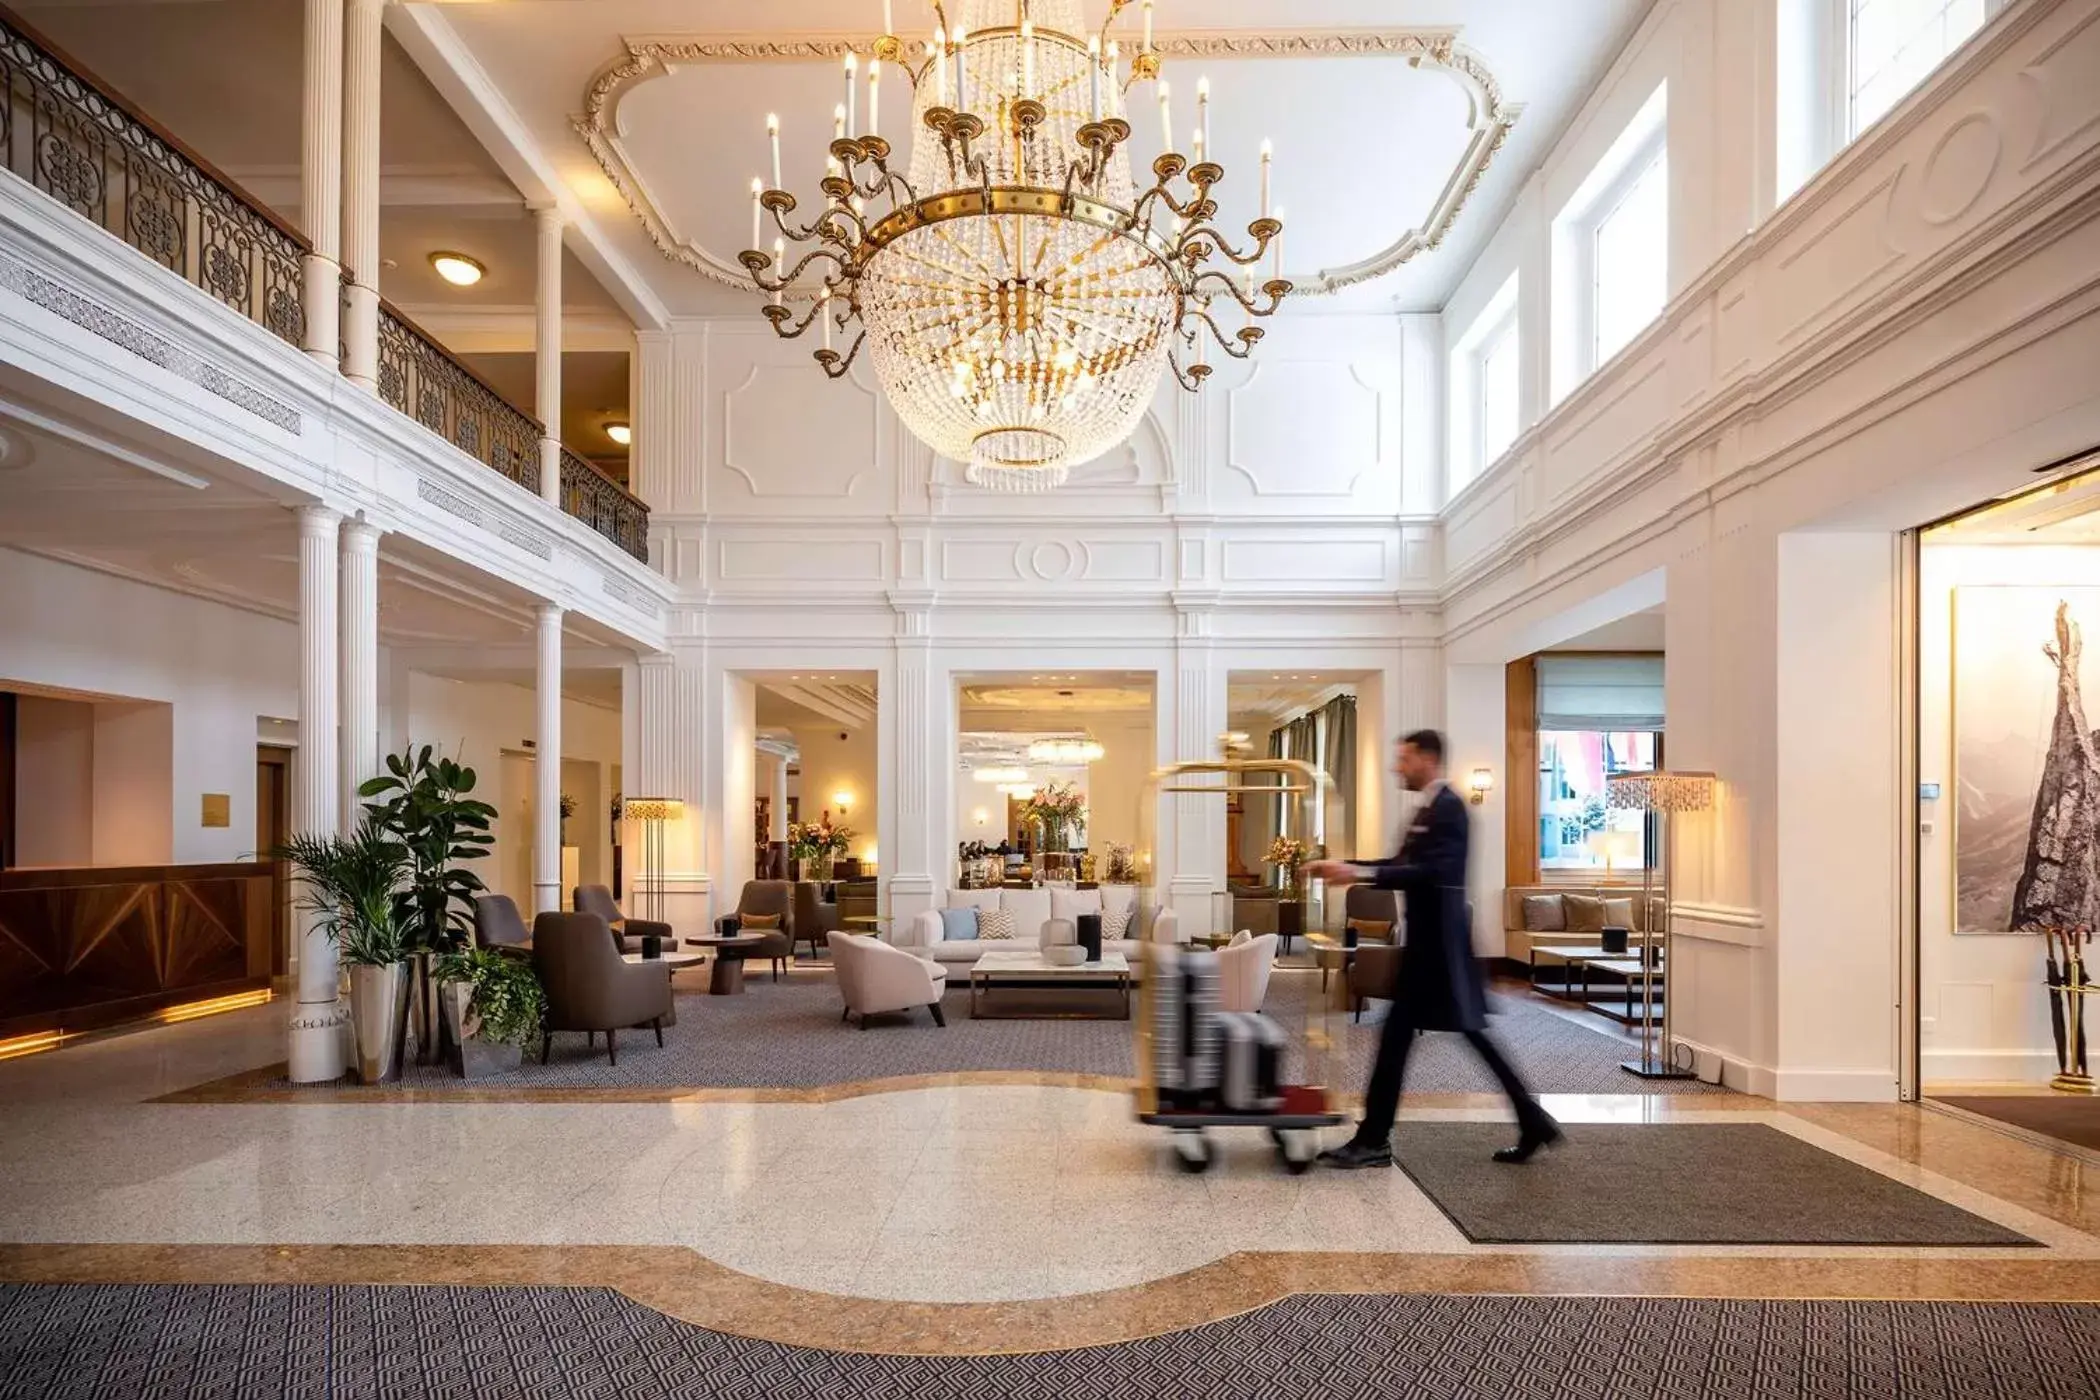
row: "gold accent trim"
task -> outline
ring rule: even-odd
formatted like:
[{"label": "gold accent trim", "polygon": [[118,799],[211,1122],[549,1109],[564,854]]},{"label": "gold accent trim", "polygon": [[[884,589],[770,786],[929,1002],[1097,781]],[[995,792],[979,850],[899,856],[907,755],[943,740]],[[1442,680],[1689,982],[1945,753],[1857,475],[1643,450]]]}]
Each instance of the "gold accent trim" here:
[{"label": "gold accent trim", "polygon": [[2086,1302],[2100,1300],[2100,1265],[2088,1260],[1705,1257],[1614,1257],[1599,1253],[1431,1255],[1335,1252],[1242,1252],[1145,1284],[1088,1294],[992,1303],[926,1303],[827,1294],[752,1277],[675,1246],[248,1245],[0,1244],[0,1282],[33,1284],[301,1284],[604,1287],[675,1319],[718,1332],[791,1346],[878,1355],[941,1356],[1018,1354],[1132,1342],[1219,1321],[1303,1294],[1506,1294],[1526,1296]]},{"label": "gold accent trim", "polygon": [[[1480,56],[1457,42],[1456,28],[1307,32],[1201,32],[1158,37],[1155,53],[1178,58],[1308,58],[1390,56],[1439,72],[1459,84],[1468,97],[1471,136],[1421,228],[1408,229],[1385,248],[1354,264],[1287,278],[1295,295],[1328,293],[1382,276],[1423,252],[1438,249],[1501,148],[1524,106],[1504,101],[1499,83]],[[639,36],[624,39],[625,53],[602,67],[584,93],[582,113],[570,123],[662,255],[736,291],[752,292],[751,276],[736,260],[718,257],[675,228],[649,196],[646,185],[628,161],[619,127],[619,105],[633,90],[686,64],[834,61],[868,46],[866,37],[834,35],[782,40],[750,34],[719,37]]]}]

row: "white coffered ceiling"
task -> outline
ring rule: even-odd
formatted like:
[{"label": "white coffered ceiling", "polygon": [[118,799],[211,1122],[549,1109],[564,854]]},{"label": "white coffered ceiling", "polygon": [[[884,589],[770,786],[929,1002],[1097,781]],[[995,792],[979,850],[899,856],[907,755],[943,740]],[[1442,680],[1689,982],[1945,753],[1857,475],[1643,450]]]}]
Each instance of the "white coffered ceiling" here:
[{"label": "white coffered ceiling", "polygon": [[[1265,137],[1276,145],[1275,199],[1287,209],[1286,273],[1301,281],[1404,249],[1411,229],[1425,233],[1475,131],[1498,112],[1516,115],[1508,137],[1439,243],[1346,295],[1348,302],[1419,310],[1439,307],[1586,91],[1624,42],[1649,0],[1383,0],[1160,0],[1178,144],[1187,147],[1197,76],[1212,80],[1212,150],[1229,172],[1218,193],[1226,226],[1243,225],[1255,212],[1256,149]],[[729,268],[750,240],[748,181],[769,169],[763,118],[771,110],[782,115],[786,184],[813,199],[840,85],[832,50],[849,41],[865,46],[881,24],[878,0],[778,0],[763,6],[717,0],[521,0],[503,4],[426,3],[402,5],[394,30],[472,126],[511,133],[510,163],[536,164],[565,187],[648,297],[675,315],[735,311],[755,302],[700,269]],[[1133,155],[1147,163],[1162,143],[1155,99],[1144,85],[1133,91]],[[897,26],[914,44],[932,29],[930,6],[896,0]],[[886,80],[886,131],[901,137],[907,85]],[[606,148],[596,156],[583,138],[595,105]],[[1417,63],[1425,43],[1451,58]],[[651,239],[654,220],[671,252]]]}]

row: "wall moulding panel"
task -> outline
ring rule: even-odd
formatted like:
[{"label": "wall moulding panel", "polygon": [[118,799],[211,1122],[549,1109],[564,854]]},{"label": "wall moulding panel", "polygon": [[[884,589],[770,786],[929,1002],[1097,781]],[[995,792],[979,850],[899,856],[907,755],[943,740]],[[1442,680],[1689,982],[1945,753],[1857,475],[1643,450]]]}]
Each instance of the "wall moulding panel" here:
[{"label": "wall moulding panel", "polygon": [[253,480],[277,489],[287,504],[316,499],[471,566],[488,576],[589,618],[642,646],[658,646],[673,591],[663,578],[588,528],[288,346],[266,330],[18,180],[0,184],[0,365],[87,405],[78,415],[164,435],[203,470]]}]

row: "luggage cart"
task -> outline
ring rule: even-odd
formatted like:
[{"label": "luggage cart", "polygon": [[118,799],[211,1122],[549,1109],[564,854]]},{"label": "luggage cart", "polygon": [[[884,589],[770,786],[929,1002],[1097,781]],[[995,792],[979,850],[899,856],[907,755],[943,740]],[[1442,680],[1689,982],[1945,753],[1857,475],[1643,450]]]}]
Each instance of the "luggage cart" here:
[{"label": "luggage cart", "polygon": [[[1316,1131],[1345,1122],[1330,1088],[1337,1039],[1332,1020],[1343,998],[1314,991],[1312,979],[1304,979],[1307,1002],[1300,1083],[1278,1083],[1273,1108],[1238,1110],[1225,1107],[1216,1093],[1162,1092],[1157,1054],[1163,974],[1170,966],[1177,978],[1181,973],[1179,929],[1170,925],[1177,936],[1175,949],[1146,947],[1147,970],[1140,984],[1136,1022],[1138,1081],[1135,1096],[1139,1122],[1170,1129],[1180,1168],[1194,1175],[1206,1172],[1217,1158],[1211,1128],[1264,1128],[1275,1146],[1281,1166],[1294,1176],[1308,1170],[1316,1157]],[[1331,781],[1321,769],[1304,761],[1247,756],[1246,735],[1222,735],[1218,759],[1174,763],[1151,773],[1142,810],[1149,849],[1160,796],[1177,795],[1185,804],[1197,797],[1255,796],[1298,805],[1302,830],[1309,830],[1312,803],[1323,800]],[[1155,884],[1148,897],[1162,905],[1161,918],[1171,918]]]}]

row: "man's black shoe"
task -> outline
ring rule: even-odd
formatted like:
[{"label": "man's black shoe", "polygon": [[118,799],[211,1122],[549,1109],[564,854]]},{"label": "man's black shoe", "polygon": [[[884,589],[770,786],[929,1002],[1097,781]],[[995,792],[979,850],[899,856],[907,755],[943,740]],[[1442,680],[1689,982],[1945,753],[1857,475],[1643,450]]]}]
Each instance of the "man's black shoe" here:
[{"label": "man's black shoe", "polygon": [[1498,1150],[1493,1155],[1493,1160],[1498,1163],[1511,1164],[1525,1164],[1542,1148],[1560,1143],[1565,1136],[1558,1127],[1550,1121],[1524,1130],[1515,1146]]},{"label": "man's black shoe", "polygon": [[1389,1167],[1394,1164],[1389,1146],[1357,1142],[1353,1140],[1340,1147],[1322,1152],[1317,1159],[1320,1164],[1333,1169],[1352,1170],[1374,1167]]}]

